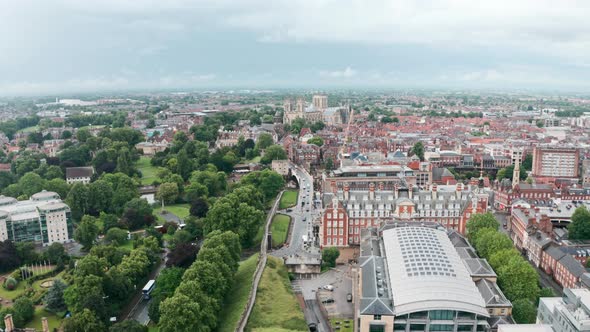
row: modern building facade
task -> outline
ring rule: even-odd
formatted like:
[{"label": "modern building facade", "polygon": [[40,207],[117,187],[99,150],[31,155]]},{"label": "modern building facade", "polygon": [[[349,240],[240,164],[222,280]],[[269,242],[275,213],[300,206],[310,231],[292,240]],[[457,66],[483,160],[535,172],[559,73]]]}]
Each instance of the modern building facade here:
[{"label": "modern building facade", "polygon": [[567,332],[590,331],[590,290],[586,289],[577,289],[565,288],[563,297],[540,298],[537,314],[537,324],[550,324],[555,332]]},{"label": "modern building facade", "polygon": [[432,332],[439,331],[483,332],[492,330],[500,320],[504,323],[511,322],[511,304],[504,296],[495,283],[495,274],[485,260],[479,260],[465,239],[456,232],[447,230],[435,224],[416,226],[408,224],[388,227],[379,231],[375,229],[364,230],[359,263],[358,310],[355,314],[358,331]]},{"label": "modern building facade", "polygon": [[577,178],[579,174],[580,151],[576,148],[560,147],[535,147],[533,151],[533,163],[532,172],[534,177],[549,178]]},{"label": "modern building facade", "polygon": [[34,242],[49,245],[55,242],[64,243],[72,241],[73,235],[73,224],[70,217],[70,208],[60,198],[58,194],[54,192],[43,191],[31,196],[30,200],[18,201],[13,197],[0,196],[0,241],[10,240],[14,242]]}]

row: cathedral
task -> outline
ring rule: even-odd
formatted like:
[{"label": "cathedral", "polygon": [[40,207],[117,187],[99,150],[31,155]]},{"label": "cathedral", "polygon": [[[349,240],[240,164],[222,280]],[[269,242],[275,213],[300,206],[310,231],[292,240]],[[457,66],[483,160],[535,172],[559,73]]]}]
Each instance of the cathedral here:
[{"label": "cathedral", "polygon": [[347,115],[347,107],[328,107],[327,95],[314,95],[310,105],[306,104],[303,98],[298,98],[295,104],[291,99],[286,99],[284,103],[283,124],[290,124],[297,118],[301,118],[310,123],[321,121],[328,125],[336,125],[344,123]]}]

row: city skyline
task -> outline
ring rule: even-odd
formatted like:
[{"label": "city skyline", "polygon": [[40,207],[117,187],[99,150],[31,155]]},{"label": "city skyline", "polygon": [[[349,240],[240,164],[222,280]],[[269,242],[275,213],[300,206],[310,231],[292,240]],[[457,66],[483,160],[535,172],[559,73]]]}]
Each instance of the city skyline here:
[{"label": "city skyline", "polygon": [[107,91],[197,89],[238,87],[249,88],[373,88],[520,89],[585,92],[590,86],[585,79],[590,73],[590,42],[590,26],[585,19],[589,4],[577,1],[561,2],[558,7],[546,1],[501,1],[489,2],[445,1],[441,2],[379,1],[368,5],[359,1],[281,1],[270,4],[264,1],[93,1],[80,2],[65,0],[48,2],[28,0],[0,4],[0,39],[6,51],[0,54],[0,94],[8,96],[102,92]]}]

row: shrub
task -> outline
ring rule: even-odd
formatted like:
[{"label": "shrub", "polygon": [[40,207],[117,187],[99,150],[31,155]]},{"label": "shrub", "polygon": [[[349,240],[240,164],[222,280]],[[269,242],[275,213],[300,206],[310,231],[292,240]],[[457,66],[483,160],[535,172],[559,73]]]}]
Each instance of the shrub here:
[{"label": "shrub", "polygon": [[11,277],[8,277],[5,281],[3,287],[4,285],[4,288],[10,291],[11,291],[17,288],[18,282],[15,278]]}]

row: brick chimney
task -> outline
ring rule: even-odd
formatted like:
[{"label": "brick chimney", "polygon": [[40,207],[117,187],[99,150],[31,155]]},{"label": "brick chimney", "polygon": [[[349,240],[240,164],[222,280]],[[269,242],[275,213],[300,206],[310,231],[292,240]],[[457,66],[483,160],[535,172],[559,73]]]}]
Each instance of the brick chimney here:
[{"label": "brick chimney", "polygon": [[374,183],[370,183],[369,186],[369,200],[374,200],[375,198],[375,185]]},{"label": "brick chimney", "polygon": [[15,328],[13,321],[12,314],[9,314],[4,317],[5,328],[5,332],[13,332]]},{"label": "brick chimney", "polygon": [[349,200],[349,186],[347,182],[345,185],[344,183],[344,200],[347,201]]}]

